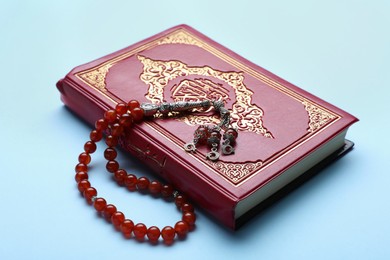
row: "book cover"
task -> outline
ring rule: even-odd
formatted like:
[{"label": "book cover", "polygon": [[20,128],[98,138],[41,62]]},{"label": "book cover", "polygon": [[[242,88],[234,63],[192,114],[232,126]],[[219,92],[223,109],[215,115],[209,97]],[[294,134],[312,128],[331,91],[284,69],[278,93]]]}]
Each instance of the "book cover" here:
[{"label": "book cover", "polygon": [[157,174],[168,181],[228,227],[236,228],[238,219],[253,208],[306,171],[342,147],[347,129],[352,124],[357,121],[355,117],[295,86],[243,58],[188,26],[179,25],[126,48],[86,64],[76,67],[61,80],[57,84],[63,102],[78,115],[92,124],[103,115],[104,110],[115,107],[117,103],[135,99],[141,102],[155,103],[180,101],[223,100],[226,108],[231,112],[231,124],[238,129],[239,134],[234,154],[221,156],[218,161],[207,160],[205,155],[209,150],[207,146],[199,147],[197,153],[187,153],[182,146],[192,140],[194,131],[199,125],[219,123],[218,114],[208,113],[187,114],[181,117],[157,118],[142,123],[133,128],[122,140],[122,147],[150,166]]}]

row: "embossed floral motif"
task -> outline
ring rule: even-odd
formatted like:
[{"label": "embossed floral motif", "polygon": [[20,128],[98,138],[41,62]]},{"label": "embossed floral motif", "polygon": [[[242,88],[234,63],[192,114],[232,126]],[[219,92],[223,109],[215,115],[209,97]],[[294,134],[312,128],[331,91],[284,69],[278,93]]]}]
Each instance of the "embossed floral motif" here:
[{"label": "embossed floral motif", "polygon": [[321,108],[306,100],[305,99],[302,103],[308,113],[309,117],[309,122],[308,131],[310,132],[314,132],[318,130],[323,126],[337,117]]},{"label": "embossed floral motif", "polygon": [[172,98],[176,101],[198,101],[202,99],[215,100],[221,100],[225,103],[230,100],[229,94],[228,90],[224,88],[222,84],[219,84],[207,79],[201,79],[187,80],[187,79],[182,81],[178,84],[173,86],[171,90]]},{"label": "embossed floral motif", "polygon": [[187,33],[183,31],[180,31],[176,33],[163,38],[159,41],[158,42],[159,45],[166,44],[184,44],[193,45],[197,46],[202,47],[202,42],[199,41],[192,37]]},{"label": "embossed floral motif", "polygon": [[88,83],[98,89],[102,91],[107,91],[105,81],[106,75],[108,71],[112,66],[113,65],[109,63],[105,65],[97,68],[91,71],[89,71],[79,74],[80,77]]},{"label": "embossed floral motif", "polygon": [[252,173],[256,171],[262,167],[263,163],[264,162],[260,161],[252,163],[244,163],[246,164],[238,163],[240,164],[235,163],[223,162],[219,161],[215,162],[208,161],[208,163],[225,177],[231,181],[236,184],[243,180],[246,177]]},{"label": "embossed floral motif", "polygon": [[[144,82],[149,86],[146,96],[151,102],[156,103],[164,102],[164,88],[168,85],[169,81],[179,77],[184,77],[190,75],[196,75],[216,78],[225,82],[234,90],[236,102],[233,105],[231,111],[231,124],[239,130],[253,132],[269,138],[273,138],[272,134],[263,125],[262,119],[263,113],[262,109],[251,103],[253,92],[246,87],[244,83],[244,76],[242,72],[225,72],[216,70],[208,66],[198,67],[193,67],[176,60],[165,61],[155,60],[139,55],[138,58],[144,65],[140,78]],[[193,125],[210,123],[214,123],[219,119],[215,116],[213,117],[202,115],[188,115],[182,120],[188,124]],[[202,99],[202,97],[197,97],[193,96],[193,101]],[[177,97],[172,97],[178,101]]]},{"label": "embossed floral motif", "polygon": [[[262,122],[263,110],[252,103],[252,92],[244,85],[244,74],[240,72],[227,72],[219,71],[207,66],[199,67],[191,67],[179,61],[157,61],[141,56],[137,56],[144,66],[141,78],[148,86],[147,98],[154,103],[164,101],[164,89],[171,80],[190,75],[213,77],[226,83],[234,89],[236,101],[230,110],[233,118],[234,125],[242,131],[254,132],[272,139],[272,134],[264,127]],[[328,124],[337,120],[340,116],[324,109],[321,105],[306,100],[300,95],[262,74],[255,71],[241,64],[227,54],[221,52],[201,39],[183,29],[179,29],[161,38],[126,53],[107,62],[76,74],[77,77],[91,87],[97,89],[105,96],[115,102],[116,98],[106,87],[106,75],[114,64],[158,45],[171,44],[183,44],[197,46],[229,63],[238,69],[252,76],[270,86],[294,98],[302,103],[308,114],[308,125],[307,130],[308,136],[320,130]],[[215,170],[231,183],[237,185],[269,163],[266,159],[265,161],[234,163],[220,161],[216,162],[207,162],[209,166]],[[220,122],[218,116],[194,116],[190,115],[181,119],[189,125],[195,125]],[[125,148],[136,152],[140,156],[150,159],[163,168],[165,164],[165,158],[158,159],[149,149],[143,150],[134,146]],[[194,80],[182,81],[178,84],[190,84],[207,84],[211,89],[217,87],[218,81],[206,79],[206,77],[199,77],[198,81]],[[182,92],[171,96],[175,101],[192,98],[196,101],[203,98],[204,93],[200,93],[197,97],[184,96]],[[228,99],[221,91],[217,94],[224,100]],[[208,93],[207,97],[214,94]]]}]

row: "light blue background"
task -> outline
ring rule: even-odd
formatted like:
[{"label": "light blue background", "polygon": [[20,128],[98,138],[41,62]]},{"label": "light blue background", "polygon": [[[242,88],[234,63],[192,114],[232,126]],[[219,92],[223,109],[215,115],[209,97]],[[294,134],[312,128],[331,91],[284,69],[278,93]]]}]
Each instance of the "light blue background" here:
[{"label": "light blue background", "polygon": [[[390,259],[390,202],[389,150],[390,56],[390,1],[150,1],[144,1],[35,1],[2,1],[0,5],[0,134],[1,138],[0,171],[0,259],[101,259],[113,257],[117,259],[196,259],[200,258],[231,259]],[[358,117],[361,121],[351,128],[347,137],[356,142],[356,148],[344,158],[329,167],[316,177],[235,233],[220,226],[204,212],[198,210],[197,228],[186,240],[169,247],[162,245],[155,246],[125,239],[99,217],[80,197],[74,182],[74,166],[91,129],[62,106],[54,83],[74,67],[129,45],[180,23],[189,24],[234,51],[304,89],[342,108]],[[91,179],[98,191],[119,207],[136,222],[143,221],[148,225],[171,225],[180,217],[172,205],[118,188],[103,171],[104,162],[97,159]],[[130,171],[141,172],[146,170],[128,158],[126,165]]]}]

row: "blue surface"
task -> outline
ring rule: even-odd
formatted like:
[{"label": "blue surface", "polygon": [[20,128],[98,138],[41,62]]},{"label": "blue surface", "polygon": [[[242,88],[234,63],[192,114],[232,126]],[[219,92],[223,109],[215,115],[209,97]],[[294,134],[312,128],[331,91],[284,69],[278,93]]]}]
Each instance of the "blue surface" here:
[{"label": "blue surface", "polygon": [[[0,103],[1,167],[0,196],[2,205],[0,212],[0,259],[107,259],[113,256],[117,259],[196,259],[200,258],[237,259],[390,259],[390,207],[389,142],[390,22],[390,1],[377,1],[256,1],[212,1],[146,1],[137,3],[96,1],[3,1],[0,8],[0,61],[1,87]],[[347,137],[356,142],[356,148],[344,158],[329,167],[319,175],[235,233],[220,226],[203,212],[198,210],[197,228],[187,239],[172,246],[152,245],[124,239],[107,224],[80,198],[73,179],[75,162],[90,131],[89,127],[64,108],[55,87],[56,81],[76,66],[117,50],[180,23],[187,23],[236,52],[306,90],[356,115],[361,121],[351,128]],[[136,221],[163,226],[175,223],[179,216],[173,205],[138,194],[130,194],[123,189],[119,189],[101,169],[103,161],[97,159],[91,178],[97,189]],[[128,158],[126,167],[140,174],[146,170]]]}]

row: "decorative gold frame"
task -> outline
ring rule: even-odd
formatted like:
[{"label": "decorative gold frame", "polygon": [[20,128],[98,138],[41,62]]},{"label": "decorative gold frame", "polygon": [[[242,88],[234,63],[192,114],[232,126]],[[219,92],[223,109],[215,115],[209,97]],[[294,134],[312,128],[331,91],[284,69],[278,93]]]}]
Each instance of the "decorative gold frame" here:
[{"label": "decorative gold frame", "polygon": [[[79,79],[89,86],[97,90],[115,105],[117,103],[121,101],[106,88],[105,82],[105,78],[110,68],[118,62],[141,52],[159,45],[168,44],[184,44],[197,46],[211,53],[217,57],[235,67],[239,72],[232,72],[237,85],[243,85],[243,76],[242,72],[251,76],[271,87],[287,95],[301,103],[304,107],[308,114],[308,134],[296,142],[265,161],[248,162],[238,163],[220,161],[216,162],[211,162],[205,159],[198,153],[188,155],[209,168],[213,172],[224,178],[227,182],[236,187],[241,185],[252,177],[259,173],[264,169],[312,138],[329,126],[339,120],[341,116],[306,98],[265,75],[255,70],[204,41],[182,27],[170,33],[124,53],[92,68],[75,74]],[[157,123],[151,122],[145,123],[164,138],[181,148],[184,142],[162,128]],[[220,73],[225,73],[206,66],[202,68],[186,66],[183,62],[180,66],[186,70],[188,74],[203,75],[214,75]],[[268,134],[272,135],[268,130],[263,127],[262,129],[254,130],[265,136]],[[142,56],[137,57],[142,61],[153,62],[152,60]],[[150,96],[151,100],[161,101],[159,95]],[[249,95],[240,95],[246,99]],[[144,82],[149,84],[149,80],[144,80]],[[159,162],[160,167],[164,167],[165,163],[161,166]],[[244,104],[251,104],[245,101]],[[224,76],[219,74],[220,78]]]},{"label": "decorative gold frame", "polygon": [[[241,131],[247,131],[262,135],[272,139],[272,134],[263,125],[262,119],[263,113],[262,109],[251,103],[253,92],[248,89],[244,83],[244,77],[243,73],[237,72],[225,72],[214,69],[208,66],[198,67],[192,67],[180,61],[173,60],[169,61],[153,60],[144,56],[138,55],[138,59],[142,62],[144,70],[139,78],[150,87],[145,97],[153,103],[159,103],[164,102],[164,89],[170,81],[178,77],[184,77],[190,75],[206,76],[215,78],[227,83],[234,90],[236,101],[233,105],[231,111],[231,125]],[[195,115],[188,115],[180,119],[190,125],[201,125],[213,123],[218,123],[219,119],[215,116]]]}]

